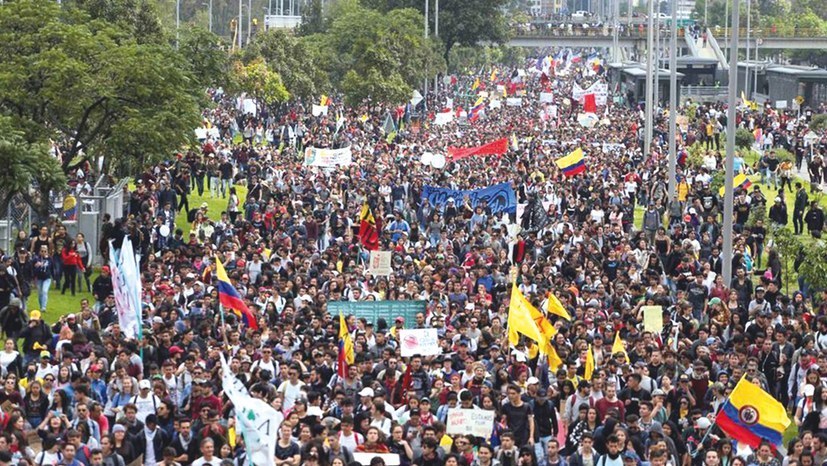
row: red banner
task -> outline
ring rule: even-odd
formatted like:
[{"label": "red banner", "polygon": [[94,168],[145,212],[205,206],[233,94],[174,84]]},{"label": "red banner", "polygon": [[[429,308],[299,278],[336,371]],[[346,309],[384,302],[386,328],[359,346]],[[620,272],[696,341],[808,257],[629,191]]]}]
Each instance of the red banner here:
[{"label": "red banner", "polygon": [[481,146],[465,148],[448,147],[448,159],[454,161],[473,156],[486,155],[504,155],[508,149],[509,144],[507,138],[502,138]]},{"label": "red banner", "polygon": [[584,97],[584,112],[589,113],[596,113],[596,98],[595,94],[586,94]]}]

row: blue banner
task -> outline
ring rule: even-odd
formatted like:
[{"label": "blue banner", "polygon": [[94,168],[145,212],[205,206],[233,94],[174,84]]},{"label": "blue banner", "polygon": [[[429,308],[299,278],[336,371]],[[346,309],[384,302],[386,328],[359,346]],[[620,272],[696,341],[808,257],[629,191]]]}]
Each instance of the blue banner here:
[{"label": "blue banner", "polygon": [[516,195],[510,183],[506,182],[484,188],[473,190],[456,190],[448,188],[443,188],[424,185],[422,193],[422,199],[428,199],[431,205],[437,207],[441,210],[445,208],[448,199],[453,198],[456,206],[460,206],[463,202],[464,198],[468,195],[471,206],[475,207],[480,203],[485,201],[492,214],[509,213],[516,213],[517,200]]}]

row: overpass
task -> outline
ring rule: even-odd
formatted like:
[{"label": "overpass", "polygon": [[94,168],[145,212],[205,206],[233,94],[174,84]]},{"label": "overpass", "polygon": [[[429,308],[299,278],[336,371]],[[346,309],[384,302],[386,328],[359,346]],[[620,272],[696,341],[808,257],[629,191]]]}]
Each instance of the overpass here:
[{"label": "overpass", "polygon": [[[544,25],[540,28],[519,28],[515,35],[509,42],[510,46],[533,47],[596,47],[601,48],[613,46],[613,26],[586,26],[570,25]],[[827,37],[818,31],[802,30],[795,30],[782,33],[753,29],[749,42],[750,48],[769,49],[786,49],[819,50],[827,49]],[[642,50],[645,46],[647,31],[644,25],[631,28],[621,26],[618,32],[618,45],[625,48],[634,47]],[[720,28],[712,30],[722,49],[729,49],[729,33]],[[746,29],[739,32],[738,48],[747,48]],[[678,29],[679,38],[683,38],[683,29]]]}]

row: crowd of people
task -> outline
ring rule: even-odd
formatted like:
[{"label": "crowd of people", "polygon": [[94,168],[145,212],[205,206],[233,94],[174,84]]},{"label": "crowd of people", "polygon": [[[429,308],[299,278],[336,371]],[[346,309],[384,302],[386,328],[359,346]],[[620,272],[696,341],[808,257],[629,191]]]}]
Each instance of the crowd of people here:
[{"label": "crowd of people", "polygon": [[[23,233],[0,267],[0,324],[7,339],[0,355],[3,385],[0,394],[0,465],[241,465],[249,463],[233,409],[222,388],[220,353],[252,395],[274,407],[282,416],[273,465],[350,466],[368,452],[371,466],[395,459],[403,466],[664,466],[821,466],[827,457],[827,320],[821,295],[801,282],[790,295],[778,251],[772,247],[772,224],[787,225],[787,210],[764,215],[767,203],[785,205],[791,194],[770,185],[779,169],[774,152],[784,148],[809,166],[823,165],[824,143],[806,147],[807,121],[822,108],[796,114],[767,106],[762,112],[739,108],[737,126],[762,131],[760,163],[750,166],[740,157],[738,172],[761,174],[767,185],[737,192],[734,257],[722,257],[722,197],[711,183],[722,166],[721,146],[713,143],[727,125],[723,106],[700,104],[680,137],[680,151],[702,144],[702,164],[682,156],[675,196],[667,195],[666,120],[657,118],[651,153],[643,153],[641,111],[612,101],[626,90],[611,84],[608,104],[594,128],[579,124],[580,103],[570,98],[573,83],[609,79],[578,60],[567,59],[542,80],[532,61],[515,69],[500,68],[498,84],[490,71],[445,82],[420,105],[397,114],[396,106],[345,107],[335,99],[324,116],[298,103],[244,114],[233,97],[213,90],[215,106],[203,112],[210,136],[201,144],[137,175],[121,218],[105,219],[97,250],[107,259],[109,239],[118,247],[128,237],[139,255],[143,289],[143,337],[124,339],[108,265],[91,281],[95,248],[81,237],[71,238],[58,220]],[[785,451],[766,442],[750,447],[732,442],[715,423],[717,411],[741,377],[759,385],[788,408],[795,425]],[[528,337],[511,344],[507,327],[510,298],[515,287],[539,310],[550,292],[559,298],[572,320],[546,315],[558,331],[551,342],[561,362],[549,360]],[[374,320],[344,316],[356,357],[343,374],[338,369],[340,319],[327,310],[331,302],[424,300],[423,311],[410,320],[393,314]],[[520,204],[542,203],[541,225],[518,217],[519,208],[502,213],[466,198],[451,198],[435,206],[421,199],[424,186],[474,189],[509,182]],[[392,273],[375,276],[367,265],[370,255],[358,234],[363,206],[369,206],[379,233],[379,249],[392,252]],[[421,162],[424,152],[444,153],[448,147],[475,147],[504,136],[511,142],[505,155],[469,157],[438,168]],[[219,260],[257,321],[255,326],[219,306],[214,261]],[[399,330],[435,327],[442,352],[436,356],[401,357]],[[449,409],[493,410],[490,435],[447,433]],[[491,106],[471,121],[461,115],[477,100],[468,90],[500,93],[499,84],[522,99],[519,106]],[[305,167],[302,156],[307,148],[351,148],[353,164],[331,168]],[[94,294],[69,310],[49,306],[49,292],[73,292],[78,281]],[[585,151],[585,172],[568,178],[554,162],[578,147]],[[797,185],[793,213],[820,211],[815,195]],[[662,332],[645,329],[642,307],[661,306]],[[194,194],[227,202],[220,212],[188,201]],[[433,116],[449,104],[459,118],[438,126]],[[735,274],[730,284],[721,274],[723,261],[731,261]],[[822,221],[805,225],[814,237],[824,227]],[[539,103],[539,93],[553,94],[553,101]],[[612,350],[617,333],[625,351]],[[386,125],[389,114],[395,121],[391,136]],[[39,307],[25,305],[34,292]]]}]

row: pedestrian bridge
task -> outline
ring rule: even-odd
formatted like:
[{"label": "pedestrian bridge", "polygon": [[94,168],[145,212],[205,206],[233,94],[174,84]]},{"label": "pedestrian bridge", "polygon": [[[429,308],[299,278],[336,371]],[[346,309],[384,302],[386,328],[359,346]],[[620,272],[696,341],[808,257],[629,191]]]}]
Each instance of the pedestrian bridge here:
[{"label": "pedestrian bridge", "polygon": [[[513,38],[508,42],[512,46],[543,48],[548,47],[594,47],[601,48],[614,46],[614,27],[606,25],[532,23],[528,26],[517,27]],[[750,48],[769,49],[789,49],[816,50],[827,49],[827,36],[818,31],[797,29],[782,31],[774,31],[753,29],[749,41]],[[647,36],[647,28],[642,24],[628,26],[624,24],[618,27],[617,38],[619,47],[644,49]],[[730,42],[731,32],[722,28],[716,28],[712,30],[722,49],[728,49]],[[740,29],[738,44],[739,48],[747,48],[746,29]],[[683,28],[678,28],[679,37],[683,38]],[[668,31],[664,24],[661,31]]]}]

